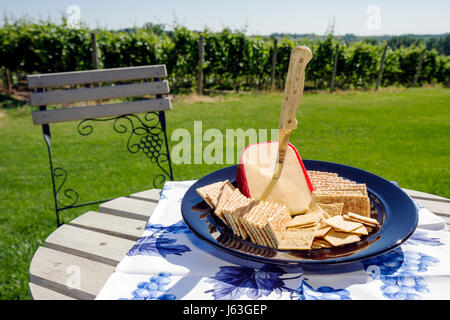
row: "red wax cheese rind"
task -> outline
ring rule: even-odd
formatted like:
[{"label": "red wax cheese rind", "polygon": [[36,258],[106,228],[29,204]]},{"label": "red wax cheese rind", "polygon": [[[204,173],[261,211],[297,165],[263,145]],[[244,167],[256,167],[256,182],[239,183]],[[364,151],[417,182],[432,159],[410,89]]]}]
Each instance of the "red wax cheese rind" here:
[{"label": "red wax cheese rind", "polygon": [[[312,199],[312,195],[313,187],[303,163],[299,154],[295,147],[289,143],[286,153],[285,160],[282,172],[275,184],[264,200],[270,201],[285,205],[289,210],[291,214],[295,214],[302,213],[309,209]],[[278,141],[269,142],[249,145],[242,152],[237,172],[236,182],[239,189],[244,195],[250,198],[259,199],[262,195],[271,181],[275,167],[278,151]]]}]

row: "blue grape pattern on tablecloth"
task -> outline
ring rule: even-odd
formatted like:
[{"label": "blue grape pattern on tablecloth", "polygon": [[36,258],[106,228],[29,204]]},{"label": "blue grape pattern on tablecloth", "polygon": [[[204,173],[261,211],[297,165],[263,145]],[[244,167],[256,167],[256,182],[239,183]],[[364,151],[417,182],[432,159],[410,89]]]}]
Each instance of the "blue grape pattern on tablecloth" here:
[{"label": "blue grape pattern on tablecloth", "polygon": [[138,283],[137,288],[132,292],[132,296],[130,299],[124,298],[118,300],[176,300],[176,295],[167,293],[168,288],[171,281],[170,278],[171,274],[167,272],[162,272],[155,276],[151,276],[148,281]]},{"label": "blue grape pattern on tablecloth", "polygon": [[380,288],[385,298],[399,300],[421,299],[421,294],[429,292],[425,278],[416,274],[427,271],[429,267],[437,265],[439,260],[424,253],[412,251],[403,251],[398,248],[380,256],[364,260],[362,263],[366,271],[370,273],[375,280],[381,280],[382,284]]}]

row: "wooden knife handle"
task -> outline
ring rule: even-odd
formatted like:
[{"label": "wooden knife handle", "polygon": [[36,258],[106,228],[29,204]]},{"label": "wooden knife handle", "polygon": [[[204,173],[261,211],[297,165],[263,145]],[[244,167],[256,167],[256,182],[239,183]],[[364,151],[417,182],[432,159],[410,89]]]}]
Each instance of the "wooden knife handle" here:
[{"label": "wooden knife handle", "polygon": [[279,127],[280,130],[291,130],[297,128],[296,112],[301,100],[304,88],[305,70],[306,66],[312,58],[312,52],[307,46],[298,46],[293,49],[291,53],[287,77],[285,87],[284,97],[280,116]]}]

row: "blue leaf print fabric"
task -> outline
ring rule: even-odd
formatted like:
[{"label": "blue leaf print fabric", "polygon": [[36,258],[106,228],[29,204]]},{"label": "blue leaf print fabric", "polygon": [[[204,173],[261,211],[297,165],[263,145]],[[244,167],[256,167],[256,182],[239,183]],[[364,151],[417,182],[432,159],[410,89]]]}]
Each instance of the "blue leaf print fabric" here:
[{"label": "blue leaf print fabric", "polygon": [[180,221],[176,223],[168,226],[164,226],[161,224],[157,224],[147,223],[146,228],[147,231],[159,232],[163,232],[176,234],[181,233],[189,233],[190,231],[183,221]]},{"label": "blue leaf print fabric", "polygon": [[436,246],[440,246],[444,245],[440,240],[439,238],[433,238],[428,236],[428,232],[427,232],[420,230],[416,230],[411,237],[407,240],[408,244],[415,245],[423,245]]},{"label": "blue leaf print fabric", "polygon": [[188,246],[176,244],[176,239],[172,239],[161,236],[147,236],[139,239],[135,245],[131,248],[127,254],[128,256],[139,255],[160,255],[164,257],[171,254],[180,255],[191,250]]},{"label": "blue leaf print fabric", "polygon": [[168,255],[181,255],[184,253],[191,251],[191,249],[185,245],[181,244],[177,244],[177,239],[167,237],[172,234],[183,233],[189,232],[189,230],[183,221],[167,226],[163,226],[162,224],[154,224],[148,223],[145,229],[152,232],[149,236],[141,237],[133,247],[128,251],[127,256],[140,255],[160,255],[165,258]]},{"label": "blue leaf print fabric", "polygon": [[253,268],[242,266],[221,266],[219,270],[214,277],[212,277],[206,281],[213,285],[213,289],[206,291],[206,293],[211,292],[215,300],[224,299],[238,299],[245,295],[246,296],[253,299],[257,299],[269,295],[273,291],[277,291],[281,292],[281,287],[284,287],[284,282],[279,278],[283,274],[280,268],[272,266],[265,266],[257,271]]},{"label": "blue leaf print fabric", "polygon": [[[273,293],[277,293],[280,297],[282,292],[288,292],[290,299],[297,300],[316,300],[320,299],[337,300],[350,300],[350,292],[344,289],[336,289],[327,286],[323,286],[315,290],[304,280],[302,274],[292,277],[286,274],[278,267],[266,265],[258,270],[249,267],[237,266],[221,266],[215,276],[210,278],[206,281],[213,285],[212,289],[205,291],[205,293],[211,293],[216,300],[227,299],[238,299],[244,296],[253,299],[259,299],[262,297],[266,297]],[[292,289],[286,285],[285,280],[290,280],[298,278],[301,285],[296,289]]]}]

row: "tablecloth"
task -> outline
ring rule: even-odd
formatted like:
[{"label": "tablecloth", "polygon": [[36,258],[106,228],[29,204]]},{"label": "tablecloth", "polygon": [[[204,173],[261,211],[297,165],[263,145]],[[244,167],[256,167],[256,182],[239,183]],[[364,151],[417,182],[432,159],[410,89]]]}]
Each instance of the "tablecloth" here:
[{"label": "tablecloth", "polygon": [[298,268],[295,272],[287,272],[281,267],[248,262],[236,264],[224,253],[203,242],[191,233],[183,221],[180,208],[183,195],[195,181],[171,181],[165,183],[159,202],[148,222],[143,235],[130,250],[118,265],[97,296],[97,300],[108,299],[189,299],[193,300],[202,299],[290,299],[294,300],[323,299],[450,299],[450,235],[443,220],[415,202],[419,215],[418,227],[411,237],[399,247],[387,253],[351,264],[317,270],[311,270]]}]

